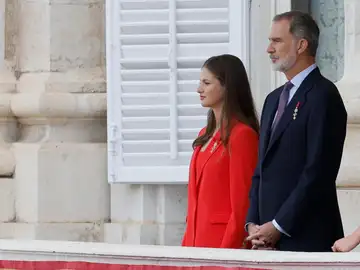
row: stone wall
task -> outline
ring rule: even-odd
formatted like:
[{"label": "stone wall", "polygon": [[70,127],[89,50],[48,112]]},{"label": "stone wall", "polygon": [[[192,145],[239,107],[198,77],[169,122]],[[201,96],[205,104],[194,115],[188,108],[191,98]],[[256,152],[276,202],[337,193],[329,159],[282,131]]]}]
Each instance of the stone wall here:
[{"label": "stone wall", "polygon": [[0,174],[6,178],[0,179],[2,200],[0,211],[0,238],[58,239],[92,241],[103,241],[104,222],[109,220],[110,210],[109,187],[106,181],[106,91],[104,67],[104,1],[62,0],[35,1],[27,0],[1,0],[2,10],[6,15],[4,22],[5,36],[5,50],[0,68],[1,122],[0,126],[1,136],[0,147],[1,159]]},{"label": "stone wall", "polygon": [[[360,71],[360,39],[359,41],[360,27],[359,15],[360,9],[360,2],[356,0],[344,0],[345,6],[345,33],[344,64],[344,75],[337,85],[343,97],[348,113],[348,128],[341,168],[339,173],[338,182],[338,194],[343,220],[345,233],[349,233],[357,228],[360,224],[360,215],[358,214],[360,207],[360,94],[359,90],[360,84],[360,79],[359,75]],[[360,252],[360,245],[356,250]]]}]

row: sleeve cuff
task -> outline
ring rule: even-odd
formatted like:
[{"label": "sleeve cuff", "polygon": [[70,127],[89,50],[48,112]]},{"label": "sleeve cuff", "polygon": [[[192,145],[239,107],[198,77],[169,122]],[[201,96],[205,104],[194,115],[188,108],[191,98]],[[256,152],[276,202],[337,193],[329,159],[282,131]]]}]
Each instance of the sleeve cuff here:
[{"label": "sleeve cuff", "polygon": [[[289,237],[291,237],[288,233],[284,231],[281,227],[276,221],[274,218],[272,221],[272,223],[276,229],[285,235]],[[247,225],[246,223],[245,227]]]},{"label": "sleeve cuff", "polygon": [[248,231],[248,225],[252,223],[253,222],[249,222],[245,224],[244,228],[247,233]]}]

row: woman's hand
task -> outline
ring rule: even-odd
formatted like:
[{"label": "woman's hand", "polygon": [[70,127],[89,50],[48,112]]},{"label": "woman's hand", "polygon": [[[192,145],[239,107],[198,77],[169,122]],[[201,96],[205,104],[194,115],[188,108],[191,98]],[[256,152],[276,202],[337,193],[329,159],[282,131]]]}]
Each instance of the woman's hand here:
[{"label": "woman's hand", "polygon": [[336,241],[332,247],[332,250],[335,252],[348,252],[354,249],[360,242],[360,237],[358,234],[354,233],[352,234],[347,236]]}]

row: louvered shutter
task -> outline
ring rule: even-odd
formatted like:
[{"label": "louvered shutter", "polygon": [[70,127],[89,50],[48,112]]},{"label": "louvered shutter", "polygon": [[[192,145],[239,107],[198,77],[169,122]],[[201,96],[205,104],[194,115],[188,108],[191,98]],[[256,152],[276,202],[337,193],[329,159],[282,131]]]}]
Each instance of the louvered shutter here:
[{"label": "louvered shutter", "polygon": [[201,107],[196,89],[198,84],[201,65],[210,56],[226,53],[233,53],[230,40],[234,39],[233,46],[240,40],[239,36],[243,34],[242,29],[236,29],[239,33],[234,32],[230,39],[229,8],[231,2],[236,4],[239,0],[109,0],[107,4],[107,54],[108,108],[108,146],[109,182],[130,183],[186,183],[188,179],[188,167],[192,153],[191,145],[200,130],[206,123],[206,109]]}]

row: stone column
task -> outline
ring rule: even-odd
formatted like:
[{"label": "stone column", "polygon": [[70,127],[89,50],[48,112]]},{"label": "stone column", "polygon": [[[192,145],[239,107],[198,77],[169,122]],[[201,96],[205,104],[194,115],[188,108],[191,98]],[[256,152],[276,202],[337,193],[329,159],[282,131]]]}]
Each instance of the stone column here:
[{"label": "stone column", "polygon": [[106,103],[104,67],[104,0],[89,1],[77,0],[68,1],[58,0],[35,1],[18,0],[19,13],[18,56],[19,80],[17,86],[17,94],[12,97],[11,106],[13,112],[21,124],[19,139],[13,146],[16,160],[15,178],[16,188],[16,223],[12,224],[14,238],[47,239],[85,241],[103,241],[103,222],[109,219],[109,191],[106,170]]},{"label": "stone column", "polygon": [[14,44],[16,31],[14,1],[10,1],[0,0],[0,237],[5,238],[11,236],[6,232],[4,231],[1,222],[9,222],[13,221],[15,217],[14,198],[14,181],[13,176],[15,168],[15,160],[12,149],[12,142],[16,140],[17,134],[17,123],[11,111],[10,106],[11,98],[16,89],[16,80],[14,72],[15,62],[15,48]]},{"label": "stone column", "polygon": [[359,164],[360,160],[360,94],[359,90],[360,86],[360,67],[359,63],[360,59],[360,19],[359,15],[360,9],[360,2],[357,0],[344,0],[345,8],[345,44],[344,76],[337,84],[338,88],[342,95],[348,112],[348,128],[341,168],[338,179],[338,183],[339,190],[338,194],[344,223],[345,232],[349,233],[360,225],[360,215],[354,215],[358,210],[360,206],[360,168]]}]

